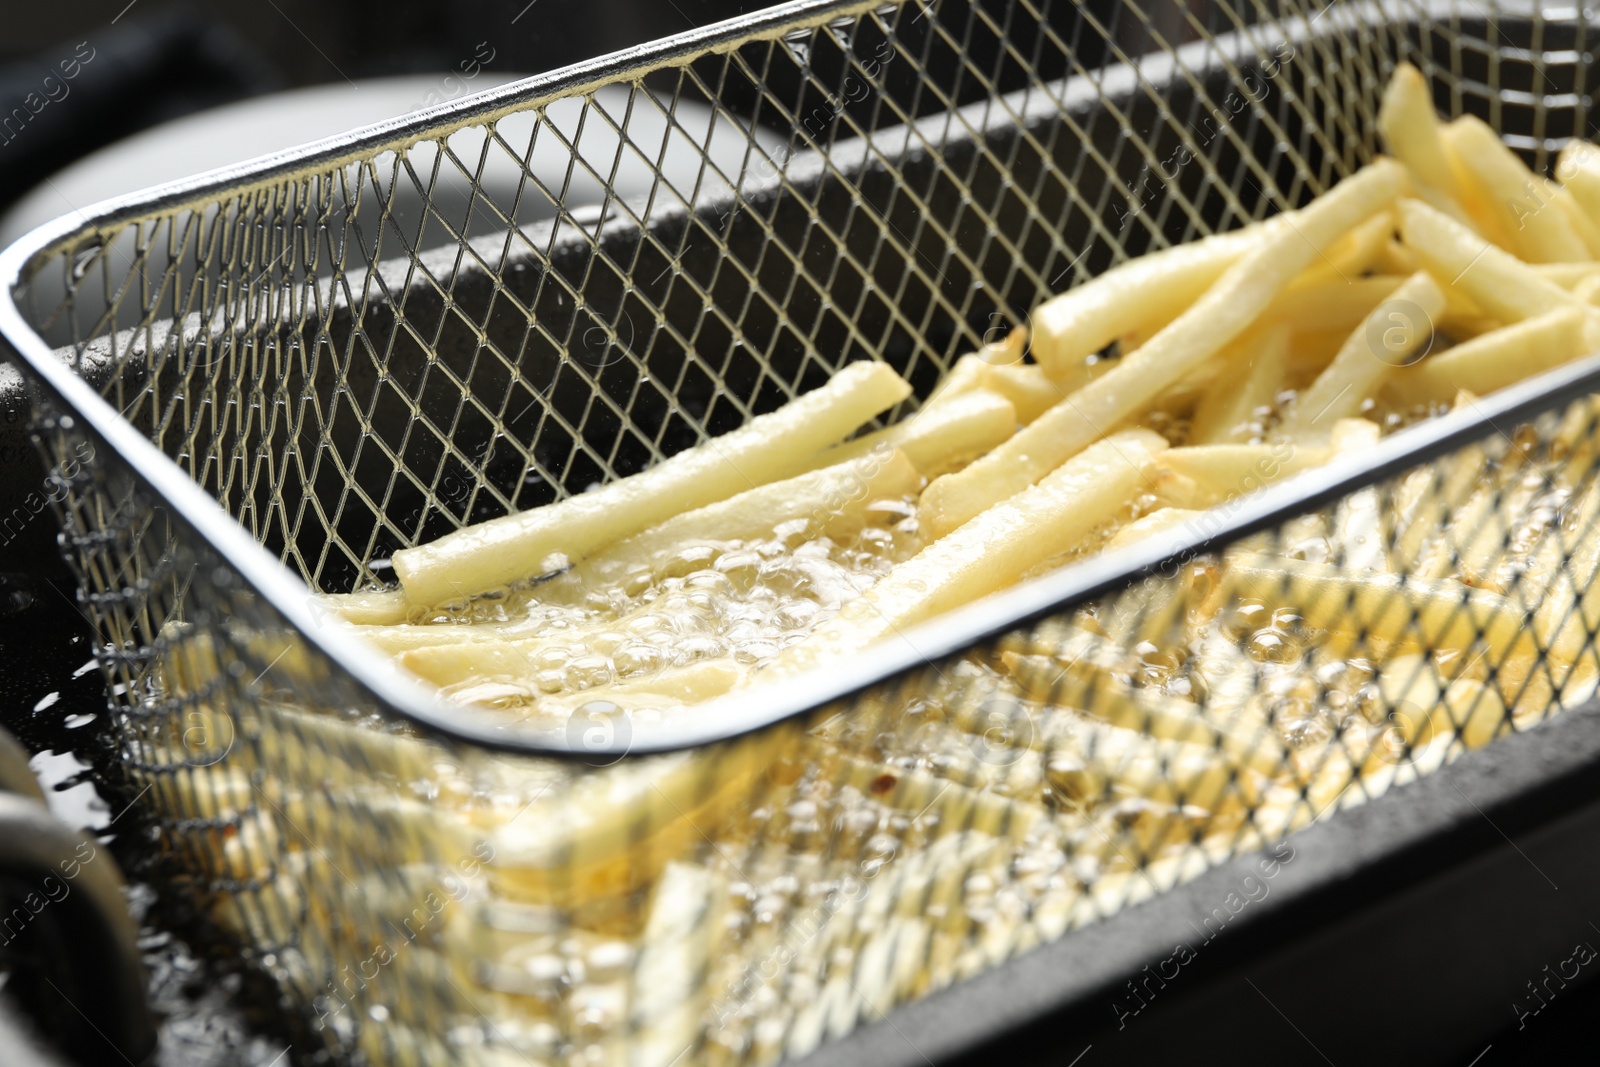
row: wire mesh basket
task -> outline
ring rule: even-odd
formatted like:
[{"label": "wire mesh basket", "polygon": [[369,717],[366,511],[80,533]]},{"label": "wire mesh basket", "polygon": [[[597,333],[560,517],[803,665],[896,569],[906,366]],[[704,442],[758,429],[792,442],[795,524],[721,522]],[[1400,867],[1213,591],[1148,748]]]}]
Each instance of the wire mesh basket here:
[{"label": "wire mesh basket", "polygon": [[[1402,58],[1421,67],[1446,113],[1480,113],[1536,166],[1585,129],[1593,65],[1582,18],[1490,4],[1085,4],[1032,0],[807,0],[98,209],[39,231],[5,254],[0,332],[37,391],[36,432],[111,694],[114,752],[104,777],[150,821],[150,848],[229,948],[272,977],[314,1045],[372,1063],[762,1063],[805,1054],[872,1017],[1135,904],[1593,696],[1600,534],[1593,368],[1585,362],[1400,432],[1313,475],[1235,499],[1141,545],[1050,571],[825,671],[724,699],[669,727],[597,715],[552,731],[452,708],[400,678],[318,611],[316,594],[382,587],[389,555],[475,521],[552,501],[637,470],[794,398],[852,359],[887,360],[925,396],[952,362],[1056,293],[1136,254],[1238,226],[1307,200],[1376,155],[1377,94]],[[691,185],[662,178],[660,160],[676,138],[703,160]],[[623,167],[657,175],[647,198],[610,194]],[[485,192],[485,168],[512,164],[515,194]],[[525,165],[552,138],[568,160],[554,171]],[[567,203],[579,185],[608,191],[593,210]],[[704,127],[677,121],[691,101],[716,112]]]}]

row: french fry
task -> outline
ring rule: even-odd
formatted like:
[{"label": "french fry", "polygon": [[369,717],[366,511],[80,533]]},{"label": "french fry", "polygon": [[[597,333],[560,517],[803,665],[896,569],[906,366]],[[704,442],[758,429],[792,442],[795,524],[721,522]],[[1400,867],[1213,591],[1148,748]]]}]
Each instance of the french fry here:
[{"label": "french fry", "polygon": [[[538,670],[532,654],[549,642],[536,639],[528,642],[490,641],[427,647],[400,653],[396,658],[399,665],[442,689],[470,683],[513,681],[532,677]],[[713,660],[670,669],[655,676],[579,691],[578,699],[608,699],[622,704],[636,697],[646,702],[666,700],[680,703],[704,701],[727,692],[741,679],[741,672],[731,663]]]},{"label": "french fry", "polygon": [[945,374],[940,383],[922,406],[924,410],[944,401],[983,387],[986,383],[990,365],[973,352],[960,357]]},{"label": "french fry", "polygon": [[1500,137],[1478,117],[1467,115],[1450,123],[1443,136],[1455,159],[1466,166],[1469,183],[1477,186],[1479,200],[1498,213],[1499,229],[1511,236],[1511,250],[1526,261],[1540,263],[1589,261],[1591,257],[1581,238],[1573,231],[1562,208],[1554,204],[1549,181],[1529,171]]},{"label": "french fry", "polygon": [[1298,334],[1327,330],[1349,330],[1359,324],[1380,304],[1393,296],[1405,278],[1385,275],[1345,280],[1340,279],[1312,284],[1297,283],[1286,288],[1261,314],[1264,321],[1285,323]]},{"label": "french fry", "polygon": [[950,397],[927,406],[907,420],[821,452],[813,462],[817,468],[830,467],[891,449],[902,451],[916,471],[931,478],[957,467],[1001,443],[1015,432],[1018,416],[1013,404],[1004,396],[983,386]]},{"label": "french fry", "polygon": [[1306,442],[1283,441],[1271,445],[1219,444],[1174,448],[1153,456],[1147,463],[1146,475],[1157,495],[1176,506],[1196,510],[1201,510],[1259,489],[1267,485],[1328,461],[1328,448]]},{"label": "french fry", "polygon": [[1441,285],[1463,291],[1469,299],[1490,315],[1510,325],[1575,303],[1574,296],[1517,258],[1491,244],[1448,217],[1416,200],[1402,200],[1397,211],[1403,240],[1410,246]]},{"label": "french fry", "polygon": [[1088,732],[1083,745],[1064,745],[1049,755],[1048,774],[1051,784],[1074,802],[1090,804],[1130,797],[1215,810],[1237,799],[1249,804],[1259,799],[1265,779],[1259,772],[1240,766],[1215,749],[1183,741],[1152,738],[1135,731],[1108,726]]},{"label": "french fry", "polygon": [[1032,568],[1076,546],[1143,488],[1142,462],[1167,447],[1164,439],[1149,430],[1128,430],[1093,445],[1032,488],[982,514],[903,563],[801,643],[785,651],[770,669],[784,674],[866,646],[886,636],[1011,584]]},{"label": "french fry", "polygon": [[1174,507],[1163,507],[1125,526],[1114,535],[1105,547],[1107,551],[1124,547],[1196,519],[1202,512]]},{"label": "french fry", "polygon": [[398,590],[381,590],[339,594],[316,595],[312,599],[313,608],[355,625],[391,625],[407,621],[407,610],[404,595]]},{"label": "french fry", "polygon": [[1420,268],[1420,264],[1412,251],[1397,240],[1389,240],[1381,251],[1374,263],[1375,273],[1403,276],[1408,276]]},{"label": "french fry", "polygon": [[1071,376],[1078,384],[1052,378],[1038,365],[1016,365],[991,367],[987,381],[988,387],[1008,399],[1015,409],[1017,422],[1026,426],[1072,391],[1110,369],[1110,361],[1083,364],[1081,372]]},{"label": "french fry", "polygon": [[[1463,200],[1463,190],[1456,170],[1444,141],[1425,78],[1417,68],[1408,62],[1398,65],[1385,89],[1378,116],[1378,125],[1386,148],[1392,156],[1408,168],[1415,180],[1457,203]],[[1465,213],[1457,208],[1458,221],[1467,222]]]},{"label": "french fry", "polygon": [[1369,396],[1433,337],[1433,320],[1445,310],[1445,295],[1437,283],[1424,271],[1411,276],[1355,330],[1333,361],[1302,394],[1280,429],[1285,436],[1303,436],[1332,425],[1333,421],[1355,415]]},{"label": "french fry", "polygon": [[1230,267],[1205,295],[1135,354],[1055,406],[1001,446],[959,472],[935,480],[924,493],[920,514],[935,537],[954,529],[989,506],[1018,493],[1145,406],[1162,391],[1241,333],[1284,287],[1285,279],[1299,273],[1317,257],[1318,251],[1393,202],[1404,180],[1402,169],[1391,161],[1379,161],[1357,173],[1268,233],[1261,243]]},{"label": "french fry", "polygon": [[1463,389],[1483,396],[1530,376],[1536,375],[1585,354],[1584,332],[1585,316],[1579,308],[1561,306],[1540,316],[1480,336],[1394,372],[1385,388],[1389,401],[1397,407],[1446,402]]},{"label": "french fry", "polygon": [[1396,574],[1348,574],[1330,566],[1285,558],[1235,555],[1226,560],[1224,581],[1231,594],[1293,607],[1309,626],[1355,636],[1429,648],[1465,650],[1481,640],[1499,669],[1506,672],[1514,665],[1526,671],[1536,658],[1571,664],[1583,645],[1582,635],[1555,631],[1551,625],[1533,618],[1502,596],[1445,579],[1422,579]]},{"label": "french fry", "polygon": [[1153,333],[1192,305],[1232,266],[1267,237],[1268,227],[1258,224],[1233,232],[1221,234],[1133,259],[1084,284],[1042,303],[1031,315],[1032,355],[1051,376],[1061,375],[1130,332],[1143,329]]},{"label": "french fry", "polygon": [[767,730],[706,750],[629,760],[574,779],[563,789],[541,794],[511,821],[498,827],[490,839],[494,848],[491,882],[510,899],[565,906],[619,896],[651,882],[670,861],[684,859],[744,806],[770,767],[785,752],[796,747],[798,738],[792,729]]},{"label": "french fry", "polygon": [[1311,265],[1301,276],[1297,283],[1311,285],[1352,281],[1372,269],[1384,251],[1386,245],[1396,234],[1395,220],[1391,212],[1380,212],[1339,239],[1326,253],[1322,260]]},{"label": "french fry", "polygon": [[1246,334],[1239,348],[1197,407],[1191,424],[1190,440],[1198,445],[1246,442],[1260,430],[1259,412],[1274,405],[1288,366],[1291,334],[1287,326],[1281,324]]},{"label": "french fry", "polygon": [[[1358,572],[1371,570],[1386,571],[1391,569],[1387,551],[1386,512],[1376,487],[1368,487],[1350,494],[1335,505],[1330,540],[1336,558],[1346,569]],[[1357,454],[1374,446],[1381,439],[1381,426],[1363,419],[1341,419],[1330,434],[1329,449],[1333,455]]]},{"label": "french fry", "polygon": [[1286,755],[1283,744],[1259,715],[1243,714],[1219,721],[1205,715],[1197,705],[1152,691],[1130,687],[1088,655],[1067,663],[1051,656],[1023,655],[1009,652],[1001,655],[1007,671],[1030,698],[1055,706],[1070,708],[1101,722],[1161,739],[1206,746],[1226,756],[1232,764],[1251,767],[1269,776],[1282,770]]},{"label": "french fry", "polygon": [[392,561],[409,605],[427,607],[460,600],[556,570],[676,514],[722,500],[741,491],[802,472],[812,456],[909,395],[911,387],[885,364],[859,361],[842,369],[825,385],[705,445],[678,454],[648,470],[556,504],[481,523],[426,545],[394,553]]},{"label": "french fry", "polygon": [[1570,263],[1534,265],[1535,273],[1569,291],[1576,288],[1580,283],[1600,276],[1600,264]]}]

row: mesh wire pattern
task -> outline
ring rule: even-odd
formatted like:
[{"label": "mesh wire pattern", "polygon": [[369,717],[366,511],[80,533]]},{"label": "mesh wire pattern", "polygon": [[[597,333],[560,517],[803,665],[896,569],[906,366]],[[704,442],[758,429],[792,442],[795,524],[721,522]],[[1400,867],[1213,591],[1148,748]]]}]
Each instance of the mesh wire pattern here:
[{"label": "mesh wire pattern", "polygon": [[[1307,200],[1374,155],[1377,93],[1399,59],[1419,63],[1445,112],[1482,114],[1537,166],[1588,124],[1591,59],[1584,24],[1492,5],[1159,4],[912,0],[807,3],[638,58],[589,68],[263,169],[119,207],[37,243],[19,272],[6,336],[41,383],[36,426],[112,697],[117,784],[150,820],[153,852],[206,916],[218,944],[271,976],[313,1046],[376,1063],[757,1063],[802,1054],[895,1004],[976,973],[1589,698],[1595,679],[1596,408],[1550,394],[1547,412],[1513,427],[1483,417],[1475,440],[1244,537],[1194,553],[783,723],[689,752],[587,764],[496,751],[404,717],[335,639],[308,632],[295,583],[336,592],[382,583],[391,551],[625,474],[782,404],[853,358],[887,359],[925,395],[950,362],[1055,293],[1129,256],[1235,226]],[[244,532],[226,538],[130,439],[151,444]],[[62,364],[104,398],[118,423],[59,384]],[[627,168],[655,175],[647,197],[613,192]],[[688,146],[693,179],[667,178],[666,155]],[[1209,542],[1227,507],[1187,532]]]}]

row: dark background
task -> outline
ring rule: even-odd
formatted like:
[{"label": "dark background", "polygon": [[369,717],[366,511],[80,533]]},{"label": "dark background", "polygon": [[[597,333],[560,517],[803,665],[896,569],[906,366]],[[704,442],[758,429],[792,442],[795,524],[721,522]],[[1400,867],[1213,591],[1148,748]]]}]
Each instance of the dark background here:
[{"label": "dark background", "polygon": [[[429,4],[383,0],[221,0],[201,6],[168,0],[75,0],[9,6],[0,38],[0,115],[6,115],[84,40],[97,51],[67,98],[44,109],[13,142],[0,147],[0,212],[62,165],[142,129],[209,107],[281,89],[400,74],[450,72],[485,42],[494,50],[493,73],[536,73],[772,5],[761,0],[479,0]],[[72,711],[90,715],[102,706],[96,675],[68,681],[87,656],[87,630],[47,537],[33,536],[0,547],[0,720],[35,750],[70,748],[59,725]],[[1520,1032],[1507,1009],[1506,1027],[1474,1065],[1585,1063],[1600,1060],[1591,1047],[1600,993],[1594,983],[1568,992]],[[1472,945],[1463,944],[1460,960],[1439,960],[1440,967],[1471,967]],[[1328,1006],[1359,1027],[1350,1004]],[[63,695],[45,709],[35,707],[52,691]],[[0,478],[15,476],[15,465],[0,465]],[[1284,1027],[1285,1049],[1299,1040]],[[1406,1010],[1369,1004],[1363,1010]]]}]

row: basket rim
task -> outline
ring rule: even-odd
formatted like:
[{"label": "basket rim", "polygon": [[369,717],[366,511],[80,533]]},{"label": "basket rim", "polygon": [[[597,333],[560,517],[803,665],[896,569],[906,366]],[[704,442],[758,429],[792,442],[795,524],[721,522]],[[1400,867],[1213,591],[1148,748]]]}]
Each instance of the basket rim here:
[{"label": "basket rim", "polygon": [[[320,624],[308,601],[316,591],[260,544],[219,503],[63,361],[25,321],[14,294],[31,264],[136,221],[276,181],[344,164],[376,149],[399,147],[642,74],[668,63],[819,25],[845,14],[920,3],[926,0],[794,0],[754,16],[735,18],[482,92],[422,112],[111,200],[47,222],[0,253],[0,354],[19,364],[30,382],[47,390],[63,409],[62,421],[82,419],[83,429],[132,468],[150,492],[297,632],[298,637],[351,678],[383,716],[399,718],[433,736],[498,752],[604,762],[702,747],[750,734],[864,691],[878,683],[1151,575],[1179,562],[1285,521],[1497,431],[1502,421],[1518,422],[1600,389],[1600,354],[1592,355],[1495,393],[1465,410],[1453,411],[1400,431],[1358,456],[1343,457],[1210,511],[1199,533],[1187,524],[1116,551],[1096,555],[919,624],[870,648],[778,683],[770,680],[699,705],[692,719],[604,746],[580,747],[568,738],[467,716],[419,681],[411,681],[353,633]],[[1298,41],[1324,32],[1297,17],[1284,23]],[[1396,16],[1382,1],[1369,9]]]}]

